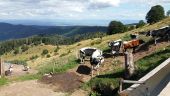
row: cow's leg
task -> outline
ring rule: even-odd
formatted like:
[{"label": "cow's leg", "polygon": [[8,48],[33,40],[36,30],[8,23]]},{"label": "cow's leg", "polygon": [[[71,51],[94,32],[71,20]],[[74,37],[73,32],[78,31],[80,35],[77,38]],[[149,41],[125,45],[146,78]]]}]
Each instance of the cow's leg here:
[{"label": "cow's leg", "polygon": [[157,38],[155,38],[155,47],[157,43]]},{"label": "cow's leg", "polygon": [[99,68],[97,68],[97,75],[99,75]]},{"label": "cow's leg", "polygon": [[91,78],[93,78],[93,73],[94,67],[95,66],[91,65]]}]

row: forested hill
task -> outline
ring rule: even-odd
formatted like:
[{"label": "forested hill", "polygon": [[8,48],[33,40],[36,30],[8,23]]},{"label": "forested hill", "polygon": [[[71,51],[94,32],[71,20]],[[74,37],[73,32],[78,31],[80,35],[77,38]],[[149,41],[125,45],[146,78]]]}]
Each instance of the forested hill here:
[{"label": "forested hill", "polygon": [[44,34],[48,35],[53,34],[64,35],[62,36],[70,37],[75,35],[88,33],[101,32],[105,32],[107,31],[107,27],[99,26],[44,26],[28,25],[15,25],[7,23],[0,23],[0,41],[5,40],[14,39],[23,38],[35,35]]}]

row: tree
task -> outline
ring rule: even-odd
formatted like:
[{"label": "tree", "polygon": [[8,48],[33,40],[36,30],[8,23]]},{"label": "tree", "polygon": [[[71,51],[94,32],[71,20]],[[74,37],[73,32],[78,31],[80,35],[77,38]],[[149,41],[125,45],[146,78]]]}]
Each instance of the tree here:
[{"label": "tree", "polygon": [[152,24],[157,22],[165,18],[165,13],[164,8],[160,5],[155,5],[157,6],[153,6],[147,14],[146,17],[147,23],[148,23]]},{"label": "tree", "polygon": [[108,31],[107,34],[109,35],[123,32],[127,31],[127,27],[122,23],[119,21],[111,21],[108,27]]},{"label": "tree", "polygon": [[145,25],[145,22],[142,20],[140,20],[138,24],[137,23],[136,28],[139,28]]},{"label": "tree", "polygon": [[167,16],[170,16],[170,10],[167,11]]}]

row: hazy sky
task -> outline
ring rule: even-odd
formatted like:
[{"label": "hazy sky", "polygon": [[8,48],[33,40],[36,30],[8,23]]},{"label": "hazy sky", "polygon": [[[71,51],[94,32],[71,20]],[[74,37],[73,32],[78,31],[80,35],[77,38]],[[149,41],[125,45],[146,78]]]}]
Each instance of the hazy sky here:
[{"label": "hazy sky", "polygon": [[123,20],[136,20],[145,19],[145,16],[148,11],[151,7],[151,6],[159,4],[163,6],[165,9],[165,11],[170,10],[170,0],[0,0],[0,19],[4,19],[31,20],[47,20],[45,21],[52,20],[72,20],[70,21],[79,20],[116,20],[114,19]]}]

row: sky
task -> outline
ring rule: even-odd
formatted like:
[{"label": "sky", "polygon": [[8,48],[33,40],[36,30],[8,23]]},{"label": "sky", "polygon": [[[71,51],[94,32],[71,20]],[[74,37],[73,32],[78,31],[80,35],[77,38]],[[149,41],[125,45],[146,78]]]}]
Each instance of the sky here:
[{"label": "sky", "polygon": [[48,24],[50,23],[54,25],[61,24],[66,24],[89,25],[107,25],[110,21],[115,20],[134,22],[140,20],[145,20],[145,16],[152,6],[157,5],[162,5],[165,9],[165,11],[170,10],[170,0],[0,0],[0,21],[10,21],[23,23],[36,21],[43,22]]}]

